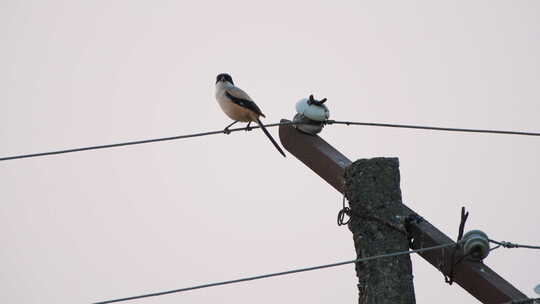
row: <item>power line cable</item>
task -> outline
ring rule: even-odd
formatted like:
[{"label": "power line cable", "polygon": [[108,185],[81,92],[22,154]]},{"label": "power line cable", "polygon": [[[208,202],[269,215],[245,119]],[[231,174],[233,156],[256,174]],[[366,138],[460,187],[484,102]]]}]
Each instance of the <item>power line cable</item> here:
[{"label": "power line cable", "polygon": [[[85,147],[69,149],[54,151],[31,154],[20,155],[5,157],[0,158],[0,161],[4,161],[25,158],[37,157],[51,155],[68,153],[84,151],[118,147],[132,145],[143,144],[164,141],[168,141],[188,138],[219,134],[224,134],[226,133],[222,130],[218,131],[213,131],[205,132],[183,135],[168,137],[127,142],[112,144],[100,145]],[[298,123],[290,122],[285,122],[283,123],[276,123],[265,125],[265,127],[271,127],[281,125],[292,125]],[[232,128],[227,130],[230,132],[234,132],[242,130],[249,130],[246,128]],[[258,126],[254,126],[249,129],[261,128]]]},{"label": "power line cable", "polygon": [[355,263],[364,262],[377,259],[405,255],[449,247],[457,245],[455,243],[449,243],[435,246],[422,248],[414,250],[396,252],[351,260],[329,264],[297,269],[261,275],[237,279],[219,282],[205,284],[173,290],[158,292],[147,294],[116,299],[92,303],[95,304],[105,304],[126,301],[169,294],[176,293],[205,288],[236,283],[255,280],[272,277],[285,275],[302,272],[310,271],[339,266]]},{"label": "power line cable", "polygon": [[439,131],[462,132],[483,133],[498,134],[515,135],[536,136],[540,136],[540,133],[532,132],[513,131],[499,130],[477,129],[456,128],[440,127],[428,126],[414,125],[396,124],[378,123],[360,122],[344,121],[340,121],[328,120],[325,124],[334,124],[357,125],[365,126],[386,127],[398,128],[419,129]]},{"label": "power line cable", "polygon": [[[85,147],[38,153],[1,157],[0,161],[4,161],[11,160],[44,156],[92,150],[118,147],[132,145],[151,143],[155,142],[176,140],[181,139],[226,133],[222,130],[217,131],[213,131],[190,134],[168,137],[135,141],[112,144],[100,145]],[[323,123],[327,125],[336,124],[384,127],[401,128],[431,130],[439,131],[462,132],[484,133],[497,134],[516,135],[535,136],[540,136],[540,133],[515,131],[494,130],[454,128],[398,124],[374,123],[364,122],[342,121],[328,120]],[[266,124],[265,127],[272,127],[282,125],[291,125],[308,124],[310,123],[287,122],[283,122],[279,123]],[[247,128],[234,128],[227,131],[234,132],[244,130],[250,130]],[[249,129],[261,128],[258,126],[254,126]]]},{"label": "power line cable", "polygon": [[493,249],[503,246],[501,247],[508,248],[521,248],[536,249],[540,249],[540,246],[527,245],[519,244],[503,241],[498,241],[490,239],[489,238],[489,242],[491,242],[498,245],[498,246]]}]

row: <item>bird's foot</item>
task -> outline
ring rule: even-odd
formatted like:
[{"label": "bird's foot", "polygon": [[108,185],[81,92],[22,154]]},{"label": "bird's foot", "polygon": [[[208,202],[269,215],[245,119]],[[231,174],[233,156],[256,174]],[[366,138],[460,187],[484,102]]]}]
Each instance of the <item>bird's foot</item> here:
[{"label": "bird's foot", "polygon": [[253,127],[247,126],[245,127],[245,131],[252,131],[253,129]]},{"label": "bird's foot", "polygon": [[228,127],[224,129],[223,132],[224,134],[228,135],[232,132],[231,131]]}]

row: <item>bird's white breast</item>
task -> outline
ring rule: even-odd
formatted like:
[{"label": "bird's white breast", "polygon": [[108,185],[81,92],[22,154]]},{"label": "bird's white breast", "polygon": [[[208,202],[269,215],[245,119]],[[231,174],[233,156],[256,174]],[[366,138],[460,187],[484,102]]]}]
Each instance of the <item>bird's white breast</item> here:
[{"label": "bird's white breast", "polygon": [[237,120],[243,122],[254,121],[252,112],[240,106],[235,103],[229,98],[226,95],[227,88],[233,87],[232,85],[223,83],[224,82],[218,82],[216,85],[216,89],[215,96],[217,101],[221,108],[227,116],[233,120]]}]

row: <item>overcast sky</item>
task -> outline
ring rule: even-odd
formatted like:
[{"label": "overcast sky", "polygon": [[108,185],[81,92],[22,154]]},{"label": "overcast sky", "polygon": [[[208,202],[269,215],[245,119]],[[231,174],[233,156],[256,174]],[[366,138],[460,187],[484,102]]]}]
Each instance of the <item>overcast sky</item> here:
[{"label": "overcast sky", "polygon": [[[271,123],[294,116],[294,102],[311,94],[328,99],[332,119],[540,132],[540,2],[536,1],[155,1],[2,1],[0,5],[0,157],[222,129],[230,122],[217,105],[213,95],[216,74],[227,72],[254,98]],[[356,256],[350,231],[335,224],[342,196],[291,155],[282,158],[259,130],[176,141],[0,162],[0,303],[85,303],[352,259]],[[403,201],[452,238],[456,236],[461,205],[471,211],[466,229],[481,229],[494,239],[539,245],[540,206],[538,196],[540,139],[536,137],[452,133],[333,125],[325,128],[321,136],[351,159],[387,156],[400,158]],[[356,303],[358,294],[353,264],[330,269],[140,300],[130,303]],[[534,296],[533,287],[540,283],[540,252],[526,249],[498,249],[484,261],[528,296]],[[457,285],[448,286],[439,272],[419,256],[412,256],[417,303],[478,303]],[[277,138],[276,127],[269,131]]]}]

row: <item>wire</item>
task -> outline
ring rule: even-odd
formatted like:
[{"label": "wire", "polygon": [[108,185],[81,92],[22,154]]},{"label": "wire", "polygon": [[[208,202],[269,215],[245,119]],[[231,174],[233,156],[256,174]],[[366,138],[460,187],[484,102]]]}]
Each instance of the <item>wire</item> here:
[{"label": "wire", "polygon": [[505,248],[521,248],[536,249],[540,249],[540,246],[525,245],[519,244],[503,241],[500,242],[495,240],[489,239],[490,240],[488,241],[498,245],[500,245],[492,249],[495,249],[501,246]]},{"label": "wire", "polygon": [[[5,157],[0,158],[0,161],[4,161],[18,159],[36,157],[59,154],[101,149],[140,144],[151,143],[155,142],[176,140],[180,139],[196,137],[219,134],[227,134],[223,129],[219,131],[213,131],[198,133],[183,135],[168,137],[135,141],[126,142],[113,144],[101,145],[77,148],[62,150],[38,153],[13,156]],[[294,122],[284,122],[282,123],[276,123],[265,125],[265,127],[271,127],[281,125],[294,125],[299,124]],[[242,130],[249,130],[246,128],[234,128],[232,129],[228,129],[229,132],[234,132]],[[261,128],[258,126],[254,126],[249,128],[252,129]]]},{"label": "wire", "polygon": [[494,247],[489,249],[489,252],[493,251],[501,247],[501,245],[498,245]]},{"label": "wire", "polygon": [[428,126],[410,125],[396,124],[376,123],[362,122],[340,121],[328,120],[325,124],[334,124],[357,125],[366,126],[385,127],[400,128],[419,129],[440,131],[461,132],[483,133],[500,134],[515,135],[536,136],[540,136],[540,133],[532,132],[513,131],[499,130],[475,129],[456,128],[440,127]]},{"label": "wire", "polygon": [[462,243],[464,228],[467,220],[470,213],[465,211],[464,205],[461,209],[461,214],[459,227],[458,232],[457,242],[453,251],[451,255],[452,264],[450,264],[450,269],[448,275],[443,272],[445,283],[452,285],[454,281],[454,267],[470,254],[470,253],[463,256],[456,261],[455,256],[456,252],[458,249],[458,245],[461,241]]},{"label": "wire", "polygon": [[[135,141],[112,144],[92,146],[54,151],[20,155],[4,157],[0,157],[0,161],[5,161],[26,158],[46,156],[51,155],[93,150],[109,148],[132,145],[151,143],[155,142],[175,140],[187,138],[196,137],[219,134],[226,134],[238,131],[260,128],[260,126],[254,126],[250,128],[239,128],[229,129],[229,133],[223,130],[198,133],[168,137]],[[322,122],[326,125],[338,124],[383,127],[418,129],[442,131],[463,132],[485,133],[515,135],[540,136],[540,133],[513,131],[493,130],[471,129],[436,127],[429,126],[407,125],[396,124],[376,123],[362,122],[342,121],[329,120]],[[263,125],[266,127],[271,127],[283,125],[290,125],[311,124],[307,122],[282,122]]]},{"label": "wire", "polygon": [[297,269],[280,272],[261,275],[237,279],[219,282],[205,284],[184,288],[147,294],[103,301],[92,303],[95,304],[105,304],[151,297],[183,292],[198,289],[230,284],[254,280],[303,272],[310,271],[356,263],[364,262],[377,259],[405,255],[454,246],[456,245],[454,243],[440,245],[413,250],[396,252],[363,258],[323,265]]}]

